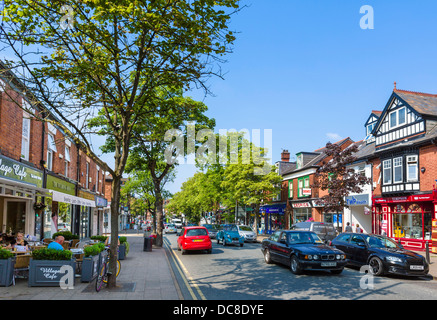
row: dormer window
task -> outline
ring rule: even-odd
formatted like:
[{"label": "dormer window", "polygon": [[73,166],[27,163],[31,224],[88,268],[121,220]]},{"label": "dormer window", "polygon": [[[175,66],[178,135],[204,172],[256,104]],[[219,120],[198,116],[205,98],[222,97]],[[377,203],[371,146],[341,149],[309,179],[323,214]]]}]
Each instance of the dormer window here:
[{"label": "dormer window", "polygon": [[404,107],[394,111],[389,114],[389,123],[390,129],[400,126],[406,123],[406,108]]},{"label": "dormer window", "polygon": [[375,122],[373,123],[372,123],[368,125],[367,125],[366,129],[367,128],[366,136],[369,136],[373,130],[376,124],[376,122]]},{"label": "dormer window", "polygon": [[300,153],[296,155],[296,169],[299,169],[303,167],[303,155],[304,154]]}]

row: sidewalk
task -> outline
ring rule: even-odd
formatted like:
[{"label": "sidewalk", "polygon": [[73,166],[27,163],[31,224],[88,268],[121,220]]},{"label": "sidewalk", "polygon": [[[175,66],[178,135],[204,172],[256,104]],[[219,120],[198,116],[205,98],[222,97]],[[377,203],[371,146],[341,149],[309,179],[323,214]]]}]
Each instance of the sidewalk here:
[{"label": "sidewalk", "polygon": [[28,287],[28,279],[16,279],[16,285],[8,287],[0,287],[0,300],[179,300],[183,299],[170,267],[164,247],[160,248],[153,246],[152,251],[148,252],[143,251],[144,238],[142,231],[137,234],[136,230],[129,230],[125,235],[124,231],[119,235],[123,236],[127,236],[130,247],[129,253],[125,260],[120,260],[122,268],[117,281],[117,287],[111,290],[104,288],[98,293],[95,290],[95,281],[88,283],[82,283],[80,276],[75,279],[74,289],[63,289],[56,287]]}]

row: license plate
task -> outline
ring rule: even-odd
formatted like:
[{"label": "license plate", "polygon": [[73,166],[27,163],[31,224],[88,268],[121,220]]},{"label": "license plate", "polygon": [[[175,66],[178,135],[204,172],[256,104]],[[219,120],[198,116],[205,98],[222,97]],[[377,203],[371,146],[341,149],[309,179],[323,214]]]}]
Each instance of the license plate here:
[{"label": "license plate", "polygon": [[335,262],[321,262],[321,266],[324,267],[334,267],[338,264]]},{"label": "license plate", "polygon": [[204,240],[200,239],[197,239],[192,241],[196,242],[202,242]]},{"label": "license plate", "polygon": [[424,270],[424,266],[418,265],[411,265],[410,268],[412,270]]}]

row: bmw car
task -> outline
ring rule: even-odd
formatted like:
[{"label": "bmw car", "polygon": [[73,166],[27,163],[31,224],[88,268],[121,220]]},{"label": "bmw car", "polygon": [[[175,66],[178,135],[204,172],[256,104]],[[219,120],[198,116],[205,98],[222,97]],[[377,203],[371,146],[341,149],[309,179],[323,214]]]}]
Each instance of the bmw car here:
[{"label": "bmw car", "polygon": [[268,264],[275,262],[283,264],[290,267],[292,273],[298,275],[302,273],[306,270],[327,270],[334,274],[340,274],[347,263],[346,257],[344,252],[338,249],[328,246],[324,242],[316,233],[311,231],[277,230],[268,238],[262,240],[261,250],[264,256],[264,260]]}]

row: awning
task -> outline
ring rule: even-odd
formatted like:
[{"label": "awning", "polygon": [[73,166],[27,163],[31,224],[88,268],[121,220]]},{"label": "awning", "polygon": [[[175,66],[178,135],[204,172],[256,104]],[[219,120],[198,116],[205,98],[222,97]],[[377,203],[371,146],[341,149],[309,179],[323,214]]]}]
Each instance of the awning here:
[{"label": "awning", "polygon": [[[37,196],[46,197],[51,197],[50,191],[43,188],[37,187],[33,185],[12,180],[0,178],[0,185],[1,191],[0,195],[10,196],[14,196],[26,198],[33,198]],[[5,193],[6,189],[13,191],[13,195]]]},{"label": "awning", "polygon": [[86,206],[89,207],[96,207],[96,205],[95,201],[67,194],[52,190],[49,191],[52,193],[52,200],[57,202],[61,202],[76,205]]}]

